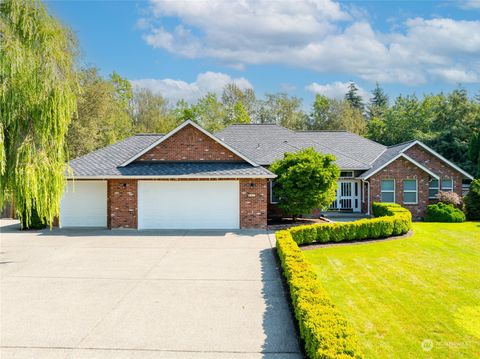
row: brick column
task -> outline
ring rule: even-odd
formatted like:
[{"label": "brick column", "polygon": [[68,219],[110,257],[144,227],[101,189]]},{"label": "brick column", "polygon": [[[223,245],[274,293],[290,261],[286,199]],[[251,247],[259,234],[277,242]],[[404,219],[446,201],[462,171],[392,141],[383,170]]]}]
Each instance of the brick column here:
[{"label": "brick column", "polygon": [[267,225],[267,207],[268,193],[267,189],[268,179],[240,179],[240,226],[242,229],[251,228],[258,228],[265,229]]},{"label": "brick column", "polygon": [[137,180],[121,179],[118,180],[112,179],[108,181],[108,226],[110,229],[117,228],[137,228],[137,184]]}]

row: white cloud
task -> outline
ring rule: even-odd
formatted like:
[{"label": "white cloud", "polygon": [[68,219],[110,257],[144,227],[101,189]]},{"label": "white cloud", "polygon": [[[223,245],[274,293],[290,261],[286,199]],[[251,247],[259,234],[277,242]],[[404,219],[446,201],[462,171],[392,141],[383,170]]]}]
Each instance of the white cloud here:
[{"label": "white cloud", "polygon": [[131,81],[134,90],[145,88],[149,89],[155,93],[160,94],[165,98],[173,102],[183,99],[188,102],[193,102],[202,96],[209,92],[220,94],[225,86],[230,83],[235,83],[240,89],[253,88],[249,81],[243,77],[237,78],[233,78],[226,74],[215,72],[205,72],[198,75],[195,81],[189,83],[181,80],[167,79],[140,79]]},{"label": "white cloud", "polygon": [[464,9],[480,9],[480,0],[465,0],[461,2],[460,7]]},{"label": "white cloud", "polygon": [[[450,76],[437,75],[450,69],[474,69],[480,55],[480,21],[463,21],[444,18],[427,19],[421,18],[409,19],[392,33],[382,33],[374,30],[366,15],[361,15],[361,9],[343,6],[332,0],[233,0],[229,1],[213,0],[186,1],[151,0],[153,19],[149,22],[150,28],[143,38],[150,45],[187,58],[213,58],[226,65],[239,69],[250,64],[282,64],[325,72],[347,73],[371,82],[398,83],[413,85],[435,80],[461,82],[466,77],[460,72],[450,71]],[[178,18],[178,24],[173,28],[166,28],[162,20],[166,17]],[[478,70],[465,70],[469,79],[479,78]],[[474,6],[476,2],[470,1],[468,6]]]},{"label": "white cloud", "polygon": [[468,71],[464,69],[460,68],[442,68],[438,69],[433,69],[429,72],[434,75],[435,75],[442,80],[451,83],[475,83],[479,82],[479,75],[473,71]]},{"label": "white cloud", "polygon": [[[325,96],[329,98],[339,99],[343,99],[345,95],[348,90],[349,82],[337,82],[339,81],[327,84],[318,84],[316,81],[310,84],[305,88],[309,91],[316,94],[320,94]],[[368,100],[370,98],[370,94],[362,88],[356,85],[358,89],[358,93],[364,100]]]}]

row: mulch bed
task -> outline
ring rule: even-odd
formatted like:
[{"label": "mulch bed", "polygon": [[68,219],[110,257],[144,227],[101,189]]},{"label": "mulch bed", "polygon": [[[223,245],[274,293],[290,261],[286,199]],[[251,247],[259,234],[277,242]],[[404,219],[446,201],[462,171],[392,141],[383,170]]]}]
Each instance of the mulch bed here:
[{"label": "mulch bed", "polygon": [[319,243],[301,246],[300,245],[300,249],[305,250],[310,250],[317,249],[323,247],[341,246],[350,245],[356,245],[373,242],[386,241],[404,239],[412,236],[414,231],[410,230],[409,232],[403,235],[399,236],[395,236],[384,238],[371,239],[359,240],[347,241],[335,243],[329,242],[331,243]]},{"label": "mulch bed", "polygon": [[297,218],[295,222],[293,222],[292,218],[283,218],[281,219],[269,221],[268,226],[267,224],[267,229],[276,231],[277,230],[287,229],[292,227],[304,225],[308,225],[322,223],[329,223],[328,219],[320,218]]}]

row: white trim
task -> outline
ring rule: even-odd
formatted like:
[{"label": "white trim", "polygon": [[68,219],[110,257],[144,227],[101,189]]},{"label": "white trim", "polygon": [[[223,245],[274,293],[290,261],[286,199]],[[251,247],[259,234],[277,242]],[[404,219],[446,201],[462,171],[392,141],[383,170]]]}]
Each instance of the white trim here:
[{"label": "white trim", "polygon": [[430,190],[437,190],[437,195],[440,190],[440,179],[436,179],[438,184],[437,183],[437,187],[435,187],[431,188],[430,185],[431,181],[435,179],[431,179],[429,182],[429,186],[428,189],[429,193],[429,197],[427,198],[432,199],[436,199],[437,197],[435,196],[431,197],[430,194]]},{"label": "white trim", "polygon": [[[396,203],[396,180],[393,178],[382,178],[380,181],[380,202],[383,203]],[[382,185],[382,181],[393,181],[393,190],[383,191],[382,188],[381,183]],[[382,192],[391,193],[393,193],[393,202],[384,202],[382,199]]]},{"label": "white trim", "polygon": [[365,177],[361,176],[358,178],[366,179],[370,178],[372,176],[393,162],[399,158],[402,157],[409,161],[427,173],[431,176],[437,179],[440,179],[440,177],[427,168],[410,157],[402,152],[390,160],[367,176]]},{"label": "white trim", "polygon": [[[403,204],[414,205],[418,204],[418,181],[417,179],[413,179],[405,178],[407,179],[402,179],[403,192],[402,193],[402,202]],[[406,181],[415,181],[416,187],[415,191],[409,190],[405,190],[404,182]],[[415,202],[405,202],[404,199],[404,194],[406,193],[415,193]]]},{"label": "white trim", "polygon": [[277,204],[278,202],[279,201],[274,202],[273,199],[273,179],[269,181],[270,187],[270,204]]},{"label": "white trim", "polygon": [[70,176],[65,178],[68,180],[89,180],[100,179],[104,180],[111,179],[143,179],[147,180],[152,179],[166,179],[164,180],[173,179],[199,179],[197,178],[206,179],[226,179],[249,178],[275,178],[278,176],[271,174],[273,175],[219,175],[215,176],[209,175],[181,175],[169,176],[139,175],[135,176],[119,175],[92,176]]},{"label": "white trim", "polygon": [[233,153],[243,159],[247,162],[256,167],[260,166],[254,162],[232,148],[221,140],[216,137],[207,131],[197,124],[190,120],[187,120],[164,136],[159,139],[149,146],[124,162],[119,167],[123,167],[129,164],[161,143],[175,134],[188,125],[191,125]]},{"label": "white trim", "polygon": [[473,180],[475,178],[459,167],[448,160],[432,149],[426,145],[421,142],[422,141],[415,140],[415,141],[404,149],[403,148],[402,153],[417,144],[432,154],[448,164],[459,172],[461,173],[468,178]]}]

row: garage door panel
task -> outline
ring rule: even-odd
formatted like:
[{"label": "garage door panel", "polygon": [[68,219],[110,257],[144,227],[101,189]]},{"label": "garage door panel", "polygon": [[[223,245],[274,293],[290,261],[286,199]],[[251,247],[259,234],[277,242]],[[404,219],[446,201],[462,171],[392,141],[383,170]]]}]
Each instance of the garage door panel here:
[{"label": "garage door panel", "polygon": [[188,229],[234,229],[239,228],[239,181],[139,181],[138,188],[138,217],[139,229],[171,229],[175,228]]},{"label": "garage door panel", "polygon": [[107,181],[77,181],[75,182],[69,181],[66,189],[61,201],[60,208],[60,227],[107,227]]}]

